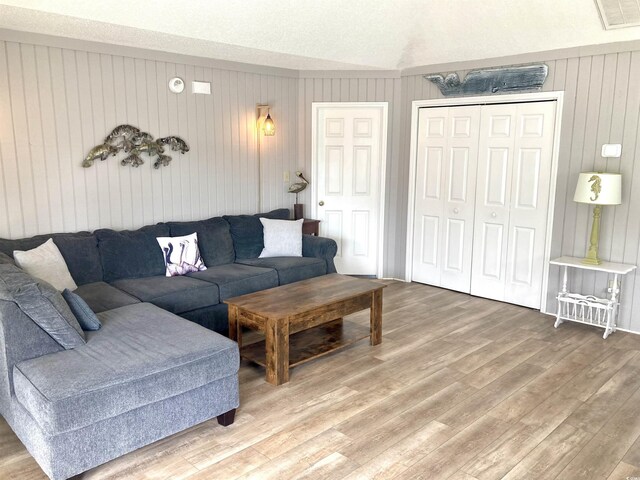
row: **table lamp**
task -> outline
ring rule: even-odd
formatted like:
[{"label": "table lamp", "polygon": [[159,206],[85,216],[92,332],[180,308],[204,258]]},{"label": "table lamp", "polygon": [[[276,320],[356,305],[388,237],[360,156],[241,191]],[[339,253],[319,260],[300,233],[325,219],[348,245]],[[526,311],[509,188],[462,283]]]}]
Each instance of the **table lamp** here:
[{"label": "table lamp", "polygon": [[603,205],[621,205],[621,175],[613,173],[585,172],[579,174],[577,185],[574,197],[575,202],[590,204],[595,205],[593,213],[593,223],[590,238],[590,244],[586,256],[582,261],[586,264],[598,265],[603,262],[598,258],[598,250],[601,209]]}]

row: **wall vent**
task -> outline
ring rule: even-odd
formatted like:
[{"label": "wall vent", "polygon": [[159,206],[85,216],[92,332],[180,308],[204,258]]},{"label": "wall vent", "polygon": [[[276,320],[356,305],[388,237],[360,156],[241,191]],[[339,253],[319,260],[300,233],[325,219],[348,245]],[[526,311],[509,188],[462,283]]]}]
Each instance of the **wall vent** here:
[{"label": "wall vent", "polygon": [[603,23],[605,29],[614,29],[627,27],[640,26],[640,0],[595,0],[600,13]]}]

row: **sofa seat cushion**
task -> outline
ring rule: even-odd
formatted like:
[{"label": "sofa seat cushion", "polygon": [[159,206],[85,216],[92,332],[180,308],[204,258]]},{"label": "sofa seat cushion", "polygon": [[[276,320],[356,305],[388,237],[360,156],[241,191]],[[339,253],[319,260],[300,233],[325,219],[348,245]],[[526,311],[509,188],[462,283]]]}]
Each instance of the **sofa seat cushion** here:
[{"label": "sofa seat cushion", "polygon": [[168,277],[164,276],[157,276],[133,279],[124,279],[113,282],[113,286],[131,295],[144,302],[149,302],[173,313],[177,314],[213,305],[219,303],[219,293],[218,286],[212,283],[185,276]]},{"label": "sofa seat cushion", "polygon": [[229,298],[245,294],[278,286],[278,274],[274,269],[258,267],[240,264],[228,264],[209,268],[205,271],[190,273],[189,276],[198,279],[214,283],[218,286],[220,294],[220,300],[223,301]]},{"label": "sofa seat cushion", "polygon": [[275,269],[278,273],[279,285],[287,284],[326,274],[328,269],[326,263],[323,259],[312,257],[271,257],[269,258],[264,258],[237,260],[237,263],[253,266],[271,268]]},{"label": "sofa seat cushion", "polygon": [[93,312],[97,313],[137,303],[141,303],[139,299],[115,287],[104,282],[96,282],[79,286],[74,292],[82,298],[89,306]]},{"label": "sofa seat cushion", "polygon": [[51,354],[18,363],[14,368],[15,390],[17,399],[47,433],[52,435],[81,428],[152,403],[176,396],[231,375],[237,375],[239,360],[237,343],[148,303],[139,303],[100,313],[101,329],[87,334],[87,344],[75,349]]}]

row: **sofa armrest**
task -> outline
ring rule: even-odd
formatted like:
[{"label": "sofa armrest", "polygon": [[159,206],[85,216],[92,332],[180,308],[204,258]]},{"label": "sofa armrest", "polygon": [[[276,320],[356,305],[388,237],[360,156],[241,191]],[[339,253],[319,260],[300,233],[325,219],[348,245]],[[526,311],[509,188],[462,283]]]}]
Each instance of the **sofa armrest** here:
[{"label": "sofa armrest", "polygon": [[314,257],[324,259],[327,265],[327,273],[336,273],[336,270],[334,262],[334,258],[337,253],[337,245],[334,240],[327,238],[310,235],[303,235],[303,243],[302,247],[304,257]]}]

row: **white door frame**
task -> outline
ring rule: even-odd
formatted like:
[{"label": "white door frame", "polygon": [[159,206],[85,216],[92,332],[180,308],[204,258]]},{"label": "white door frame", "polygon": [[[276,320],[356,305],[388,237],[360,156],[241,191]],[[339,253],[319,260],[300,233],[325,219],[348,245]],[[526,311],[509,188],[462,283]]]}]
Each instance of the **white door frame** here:
[{"label": "white door frame", "polygon": [[380,188],[378,234],[378,254],[376,272],[377,278],[383,278],[384,241],[385,195],[387,152],[388,114],[388,102],[312,102],[312,132],[311,139],[312,161],[311,198],[312,206],[311,211],[313,218],[317,218],[317,208],[318,196],[316,179],[318,178],[317,171],[317,140],[318,130],[317,119],[320,108],[358,108],[367,107],[381,109],[382,112],[380,154]]},{"label": "white door frame", "polygon": [[405,281],[410,282],[412,277],[413,242],[415,203],[415,181],[417,158],[417,131],[419,107],[442,107],[468,105],[478,105],[512,103],[519,103],[535,101],[556,101],[556,109],[548,208],[541,298],[540,311],[546,312],[549,267],[555,200],[559,154],[560,134],[564,91],[551,91],[520,94],[445,98],[430,100],[417,100],[412,102],[411,125],[411,141],[410,145],[407,226]]}]

